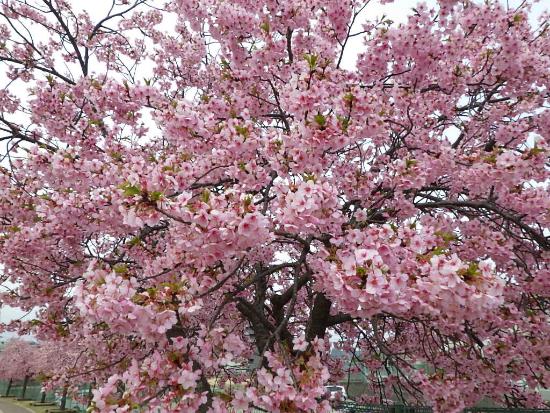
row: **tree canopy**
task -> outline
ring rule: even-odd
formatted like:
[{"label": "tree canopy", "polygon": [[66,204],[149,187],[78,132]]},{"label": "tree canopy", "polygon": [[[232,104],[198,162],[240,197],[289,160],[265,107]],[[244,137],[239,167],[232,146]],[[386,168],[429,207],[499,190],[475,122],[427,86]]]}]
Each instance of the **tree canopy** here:
[{"label": "tree canopy", "polygon": [[[1,165],[0,170],[0,262],[8,291],[0,296],[3,304],[36,311],[36,318],[3,326],[75,350],[79,368],[63,378],[97,383],[93,405],[99,412],[127,412],[139,406],[150,412],[233,412],[254,407],[271,412],[330,412],[323,386],[344,381],[350,372],[359,371],[365,376],[365,399],[376,403],[390,398],[433,405],[436,412],[454,413],[486,397],[511,406],[541,406],[537,387],[550,387],[548,152],[550,52],[548,14],[535,26],[529,23],[529,1],[514,9],[495,1],[440,0],[437,6],[418,5],[401,25],[389,19],[365,20],[363,14],[376,4],[351,0],[168,0],[114,0],[102,18],[96,18],[67,0],[1,0],[0,51],[5,86],[0,92]],[[359,54],[354,67],[342,66],[344,52]],[[329,356],[333,346],[345,351],[348,362]],[[364,40],[361,50],[347,50],[357,37]]]}]

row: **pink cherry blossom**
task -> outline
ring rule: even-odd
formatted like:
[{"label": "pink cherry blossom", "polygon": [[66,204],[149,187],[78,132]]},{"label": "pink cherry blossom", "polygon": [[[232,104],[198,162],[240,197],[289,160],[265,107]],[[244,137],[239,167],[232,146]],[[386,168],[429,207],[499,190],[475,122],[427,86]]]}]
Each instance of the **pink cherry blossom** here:
[{"label": "pink cherry blossom", "polygon": [[[43,354],[27,366],[9,347],[2,356],[14,360],[2,374],[16,377],[12,368],[44,376],[46,388],[65,387],[75,395],[78,384],[95,382],[91,410],[109,412],[227,412],[257,408],[272,412],[330,412],[325,386],[357,373],[365,377],[363,400],[376,403],[385,398],[433,406],[436,412],[458,412],[486,398],[503,405],[537,407],[543,405],[538,389],[550,387],[547,358],[550,329],[548,322],[550,198],[548,194],[550,36],[546,12],[535,25],[531,0],[514,9],[501,2],[441,0],[430,6],[419,2],[402,23],[367,18],[377,7],[352,0],[296,0],[278,1],[169,0],[162,7],[149,0],[115,1],[103,16],[76,1],[1,0],[0,58],[7,83],[0,92],[0,262],[3,284],[0,303],[29,312],[30,316],[0,325],[2,331],[34,335]],[[333,358],[335,346],[345,358]]]}]

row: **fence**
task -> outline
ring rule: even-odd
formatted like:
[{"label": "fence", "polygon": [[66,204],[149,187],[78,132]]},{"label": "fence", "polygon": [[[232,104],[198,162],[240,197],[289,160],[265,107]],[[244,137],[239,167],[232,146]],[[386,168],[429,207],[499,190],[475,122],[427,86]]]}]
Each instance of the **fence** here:
[{"label": "fence", "polygon": [[[416,406],[394,405],[361,405],[350,402],[344,402],[339,405],[337,412],[350,413],[432,413],[433,411],[431,407],[427,406]],[[514,408],[486,407],[476,407],[465,409],[463,413],[550,413],[550,409],[536,409]]]},{"label": "fence", "polygon": [[[360,405],[350,401],[340,403],[335,412],[350,413],[433,413],[432,407],[426,406],[385,405]],[[467,409],[462,413],[550,413],[550,409],[501,408],[499,407],[476,407]],[[41,387],[40,383],[32,381],[28,383],[25,394],[25,399],[41,401],[42,397]],[[71,410],[75,410],[80,413],[84,413],[87,407],[72,399],[66,398],[66,409]],[[23,385],[23,381],[14,381],[9,392],[9,396],[14,397],[21,397]],[[62,388],[54,392],[46,392],[45,401],[60,404],[62,393]],[[0,395],[5,396],[8,386],[7,381],[0,381]],[[87,395],[88,387],[84,386],[79,393]],[[265,413],[265,410],[253,409],[253,413]]]},{"label": "fence", "polygon": [[339,406],[337,411],[349,413],[432,413],[432,408],[425,406],[416,406],[394,405],[362,405],[356,404],[352,402],[342,402]]},{"label": "fence", "polygon": [[482,408],[470,408],[465,411],[465,413],[550,413],[550,409],[538,409],[516,408],[494,408],[484,407]]},{"label": "fence", "polygon": [[[25,393],[25,399],[40,402],[42,398],[41,384],[37,382],[32,381],[28,383]],[[66,409],[84,413],[87,407],[67,396],[65,405]],[[46,393],[44,401],[58,404],[59,406],[61,404],[62,394],[63,393],[62,389],[58,389],[55,391]],[[8,396],[11,397],[22,397],[23,381],[14,381],[11,386]],[[8,382],[4,381],[0,381],[0,395],[5,396],[8,389]]]}]

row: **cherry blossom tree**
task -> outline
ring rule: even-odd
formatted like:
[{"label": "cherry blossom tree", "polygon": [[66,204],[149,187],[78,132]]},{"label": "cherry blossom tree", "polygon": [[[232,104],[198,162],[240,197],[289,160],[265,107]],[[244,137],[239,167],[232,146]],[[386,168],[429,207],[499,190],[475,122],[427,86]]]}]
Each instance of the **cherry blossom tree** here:
[{"label": "cherry blossom tree", "polygon": [[[36,319],[7,324],[4,328],[32,334],[78,353],[78,368],[66,372],[64,380],[96,381],[93,406],[99,412],[160,411],[232,412],[256,408],[271,412],[329,412],[323,385],[343,381],[353,370],[365,374],[368,401],[392,399],[433,405],[436,412],[456,413],[486,396],[508,406],[541,406],[537,387],[550,387],[548,190],[550,39],[547,13],[536,26],[529,23],[529,1],[514,9],[495,1],[441,0],[432,8],[419,3],[402,25],[385,18],[365,22],[364,13],[377,5],[353,0],[169,0],[114,0],[102,18],[96,18],[67,0],[1,0],[0,55],[7,83],[0,93],[0,119],[3,147],[0,175],[0,260],[8,290],[0,297],[4,304],[36,312]],[[347,363],[329,356],[334,345],[350,355]],[[359,53],[355,67],[343,66],[345,53]],[[361,51],[348,50],[356,38],[364,39]]]},{"label": "cherry blossom tree", "polygon": [[12,341],[9,341],[0,353],[0,379],[7,382],[6,390],[4,396],[4,397],[8,397],[12,388],[14,380],[19,378],[17,374],[13,371],[13,364],[14,355],[18,355],[16,354],[17,348]]},{"label": "cherry blossom tree", "polygon": [[42,342],[34,358],[33,363],[35,374],[38,380],[43,384],[41,398],[41,402],[44,403],[46,398],[46,393],[48,390],[53,391],[62,390],[62,403],[66,403],[66,397],[69,392],[78,397],[78,385],[82,383],[76,378],[72,380],[67,379],[71,376],[78,377],[74,372],[80,372],[79,360],[81,352],[77,346],[66,346],[60,347],[60,342]]},{"label": "cherry blossom tree", "polygon": [[85,384],[77,379],[69,380],[69,377],[78,378],[80,370],[79,361],[82,351],[75,346],[60,347],[60,342],[51,342],[33,343],[20,339],[11,339],[0,353],[1,379],[8,382],[5,396],[8,396],[14,381],[24,381],[19,397],[24,398],[29,380],[34,379],[44,384],[41,401],[44,402],[47,390],[55,391],[63,388],[65,396],[68,392],[78,397],[78,385]]},{"label": "cherry blossom tree", "polygon": [[0,353],[0,362],[1,378],[8,381],[5,397],[9,395],[14,380],[19,380],[23,381],[20,398],[24,399],[29,381],[36,373],[36,366],[35,361],[40,350],[37,345],[21,339],[10,339]]}]

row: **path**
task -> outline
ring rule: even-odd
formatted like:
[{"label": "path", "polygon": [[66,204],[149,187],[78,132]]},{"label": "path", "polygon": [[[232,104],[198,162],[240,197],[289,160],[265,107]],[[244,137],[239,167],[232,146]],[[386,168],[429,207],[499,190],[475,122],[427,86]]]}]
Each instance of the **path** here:
[{"label": "path", "polygon": [[25,408],[13,404],[6,400],[0,400],[0,413],[27,413],[31,412],[31,411]]}]

